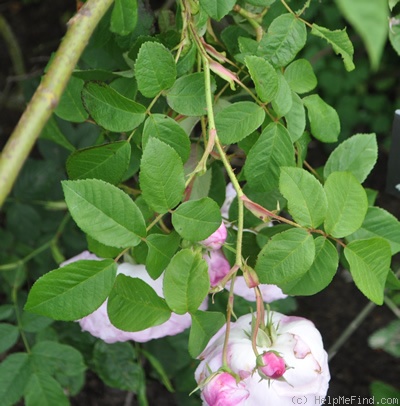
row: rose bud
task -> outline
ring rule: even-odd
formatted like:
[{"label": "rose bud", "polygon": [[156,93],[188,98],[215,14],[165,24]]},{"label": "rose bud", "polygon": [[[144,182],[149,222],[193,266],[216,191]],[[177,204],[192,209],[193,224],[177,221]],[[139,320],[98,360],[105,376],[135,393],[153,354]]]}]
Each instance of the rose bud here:
[{"label": "rose bud", "polygon": [[276,352],[272,351],[268,351],[263,353],[260,357],[260,364],[261,364],[258,368],[259,373],[262,378],[267,379],[277,379],[281,377],[286,371],[286,366],[283,358],[279,356]]},{"label": "rose bud", "polygon": [[249,397],[249,393],[241,382],[237,383],[235,378],[227,372],[223,372],[216,375],[209,381],[205,385],[202,390],[202,397],[208,406],[233,406],[240,405]]}]

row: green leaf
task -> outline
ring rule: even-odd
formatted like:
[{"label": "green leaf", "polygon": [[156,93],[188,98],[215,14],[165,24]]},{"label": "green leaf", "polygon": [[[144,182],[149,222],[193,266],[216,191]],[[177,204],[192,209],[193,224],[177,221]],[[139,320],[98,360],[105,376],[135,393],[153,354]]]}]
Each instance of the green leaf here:
[{"label": "green leaf", "polygon": [[281,286],[282,290],[287,294],[292,296],[305,295],[313,295],[319,292],[328,286],[331,282],[337,270],[339,258],[337,250],[333,244],[329,240],[321,236],[315,239],[315,259],[309,270],[300,278],[293,281],[285,285]]},{"label": "green leaf", "polygon": [[389,23],[390,27],[389,32],[389,39],[391,44],[393,48],[397,53],[399,56],[400,54],[400,24],[396,23],[396,20],[400,20],[400,15],[396,15],[396,16],[389,19]]},{"label": "green leaf", "polygon": [[92,179],[90,178],[100,179],[112,184],[118,184],[122,179],[129,165],[131,153],[131,147],[128,141],[119,141],[117,142],[91,147],[79,150],[70,155],[66,163],[67,171],[69,178],[73,180],[82,179]]},{"label": "green leaf", "polygon": [[0,353],[3,353],[13,346],[17,341],[19,337],[19,331],[18,327],[11,324],[5,323],[0,323]]},{"label": "green leaf", "polygon": [[284,76],[279,71],[278,76],[278,91],[273,101],[272,102],[272,106],[274,110],[278,117],[282,117],[286,115],[290,110],[292,106],[293,101],[292,100],[292,92]]},{"label": "green leaf", "polygon": [[35,372],[31,376],[25,392],[24,398],[26,406],[55,406],[53,405],[62,406],[69,406],[70,404],[61,386],[53,377],[46,373],[39,371]]},{"label": "green leaf", "polygon": [[377,69],[386,43],[388,31],[388,20],[389,16],[387,0],[377,0],[365,2],[364,0],[354,0],[350,1],[344,0],[336,0],[337,5],[344,16],[352,25],[355,30],[361,37],[367,49],[372,67],[375,71]]},{"label": "green leaf", "polygon": [[158,358],[143,348],[141,348],[141,355],[143,355],[150,364],[152,368],[157,374],[161,383],[162,383],[169,392],[174,392],[174,389],[170,380],[168,376],[169,370],[167,374],[167,372],[164,367],[163,365]]},{"label": "green leaf", "polygon": [[101,243],[87,235],[86,234],[86,238],[88,246],[88,250],[92,253],[96,255],[97,257],[106,259],[107,258],[113,258],[117,257],[120,253],[121,249],[115,247],[111,247]]},{"label": "green leaf", "polygon": [[327,178],[332,172],[339,171],[344,171],[351,172],[361,184],[365,180],[377,161],[378,155],[378,147],[375,133],[369,134],[357,134],[347,139],[338,146],[331,154],[328,159],[324,168],[324,177]]},{"label": "green leaf", "polygon": [[[39,371],[55,377],[62,386],[68,386],[77,381],[82,381],[83,379],[86,368],[82,354],[78,350],[71,346],[52,341],[40,341],[32,348],[31,357],[32,370]],[[71,392],[74,390],[70,387]]]},{"label": "green leaf", "polygon": [[400,280],[391,269],[388,274],[387,280],[386,283],[386,288],[394,290],[400,290]]},{"label": "green leaf", "polygon": [[53,319],[24,311],[21,318],[21,326],[24,331],[30,333],[37,333],[43,330],[52,324],[54,321]]},{"label": "green leaf", "polygon": [[369,207],[366,215],[360,229],[359,229],[352,234],[346,237],[349,242],[360,239],[365,239],[375,237],[380,237],[386,240],[390,244],[391,250],[391,254],[393,255],[400,252],[400,222],[391,214],[382,208],[376,207]]},{"label": "green leaf", "polygon": [[131,100],[123,96],[106,84],[102,83],[89,82],[84,87],[82,94],[83,101],[86,109],[95,121],[106,130],[118,132],[130,131],[137,127],[144,121],[145,117],[146,108],[142,105]]},{"label": "green leaf", "polygon": [[84,84],[83,80],[72,76],[69,81],[61,97],[58,105],[54,112],[59,117],[67,121],[79,123],[84,122],[88,118],[88,114],[85,109],[82,103],[81,94]]},{"label": "green leaf", "polygon": [[248,69],[251,77],[254,83],[256,92],[261,101],[268,103],[272,101],[275,97],[278,90],[278,77],[276,71],[272,65],[265,59],[261,57],[251,55],[245,57],[245,62]]},{"label": "green leaf", "polygon": [[155,137],[172,147],[178,153],[182,160],[182,162],[186,162],[190,154],[190,141],[188,136],[181,126],[174,120],[166,115],[158,114],[152,114],[145,122],[142,137],[143,148],[145,147],[150,137]]},{"label": "green leaf", "polygon": [[167,101],[169,106],[178,113],[188,116],[201,116],[206,114],[207,110],[207,106],[205,94],[205,90],[204,73],[194,73],[178,78],[175,82],[171,89],[167,92]]},{"label": "green leaf", "polygon": [[390,385],[380,381],[374,381],[370,386],[370,392],[373,397],[376,404],[384,404],[384,402],[387,402],[389,398],[396,399],[400,399],[400,390],[397,389]]},{"label": "green leaf", "polygon": [[143,197],[148,205],[157,212],[162,214],[175,207],[182,199],[185,188],[185,183],[183,165],[182,161],[177,152],[170,146],[156,138],[151,137],[148,141],[144,150],[141,162],[140,181]]},{"label": "green leaf", "polygon": [[79,319],[88,315],[98,308],[106,299],[112,288],[115,278],[117,267],[116,263],[110,259],[100,261],[86,260],[78,261],[67,265],[63,267],[49,272],[37,280],[32,287],[29,293],[27,301],[25,305],[25,310],[58,320],[71,321]]},{"label": "green leaf", "polygon": [[111,16],[110,31],[119,35],[125,36],[131,33],[135,28],[137,23],[138,17],[138,9],[137,0],[115,0],[115,3],[112,12]]},{"label": "green leaf", "polygon": [[152,288],[142,280],[138,278],[132,278],[119,273],[109,297],[107,309],[110,320],[114,326],[124,331],[137,332],[164,323],[170,318],[171,312],[164,299],[160,298]]},{"label": "green leaf", "polygon": [[[210,191],[212,179],[212,169],[210,168],[203,175],[195,177],[192,183],[192,187],[190,195],[189,200],[198,200],[208,196]],[[185,170],[188,172],[186,166]],[[224,187],[225,189],[225,184]]]},{"label": "green leaf", "polygon": [[278,123],[270,123],[263,131],[261,135],[249,152],[245,165],[245,175],[249,185],[252,189],[267,192],[271,191],[278,188],[280,171],[280,166],[295,166],[294,155],[294,149],[288,132],[284,126]]},{"label": "green leaf", "polygon": [[263,109],[255,103],[247,101],[243,101],[241,102],[237,102],[228,106],[216,114],[215,123],[220,141],[224,144],[232,144],[237,142],[246,137],[258,128],[263,122],[265,117],[265,113]]},{"label": "green leaf", "polygon": [[207,345],[210,340],[214,335],[225,323],[225,317],[222,313],[218,312],[209,312],[197,311],[191,314],[192,322],[189,339],[189,352],[192,358],[197,358]]},{"label": "green leaf", "polygon": [[398,4],[400,0],[389,0],[389,7],[391,11],[392,11],[394,7]]},{"label": "green leaf", "polygon": [[23,395],[27,384],[28,384],[31,373],[30,356],[26,353],[13,353],[0,363],[0,397],[2,406],[13,406]]},{"label": "green leaf", "polygon": [[173,232],[167,235],[159,234],[151,234],[146,239],[146,243],[148,247],[148,253],[146,261],[146,269],[151,277],[155,280],[161,275],[178,249],[181,238],[177,233]]},{"label": "green leaf", "polygon": [[202,258],[201,253],[196,253],[189,249],[183,249],[174,256],[166,269],[163,284],[163,290],[166,302],[173,312],[180,314],[184,314],[188,312],[195,313],[207,295],[210,287],[210,282],[207,262]]},{"label": "green leaf", "polygon": [[40,133],[40,138],[50,140],[66,149],[71,152],[75,152],[75,148],[65,136],[61,131],[54,116],[51,116],[47,123],[43,129],[41,135]]},{"label": "green leaf", "polygon": [[314,262],[315,254],[315,246],[313,237],[306,230],[298,228],[293,228],[273,236],[267,244],[263,248],[258,256],[255,269],[261,283],[281,285],[292,281],[300,277],[306,273]]},{"label": "green leaf", "polygon": [[284,67],[294,59],[297,54],[304,46],[306,42],[307,34],[304,23],[290,13],[285,13],[273,20],[268,29],[268,31],[263,37],[259,44],[257,55],[263,57],[271,62],[276,67]]},{"label": "green leaf", "polygon": [[287,129],[290,135],[292,142],[295,142],[300,139],[304,132],[306,125],[306,117],[304,105],[300,97],[296,93],[292,91],[292,104],[291,108],[288,113],[285,114],[285,118],[287,126]]},{"label": "green leaf", "polygon": [[290,87],[293,91],[300,94],[309,92],[313,90],[317,85],[317,80],[312,67],[309,61],[305,59],[298,59],[290,64],[284,71],[284,76]]},{"label": "green leaf", "polygon": [[175,210],[172,216],[172,223],[176,231],[185,239],[192,241],[200,241],[207,238],[220,227],[222,220],[219,206],[215,201],[207,197],[201,199],[184,202]]},{"label": "green leaf", "polygon": [[314,137],[323,142],[328,143],[337,141],[340,130],[340,122],[339,117],[335,109],[329,105],[318,95],[311,95],[303,98],[303,102],[307,109],[311,128],[311,132]]},{"label": "green leaf", "polygon": [[0,320],[10,320],[12,317],[14,313],[14,306],[11,304],[3,304],[5,305],[0,305]]},{"label": "green leaf", "polygon": [[137,393],[141,385],[144,385],[144,381],[143,370],[141,366],[138,362],[135,350],[131,344],[127,342],[120,342],[112,344],[107,344],[99,339],[94,346],[93,355],[93,362],[95,367],[95,371],[107,386]]},{"label": "green leaf", "polygon": [[327,211],[327,199],[322,185],[314,176],[302,168],[288,167],[282,167],[279,184],[279,188],[282,194],[288,200],[288,209],[294,220],[302,226],[316,228],[324,221]]},{"label": "green leaf", "polygon": [[169,89],[174,84],[176,77],[176,67],[174,59],[170,51],[163,45],[156,42],[148,41],[143,44],[140,49],[135,64],[135,74],[139,91],[146,97],[153,97],[163,90]]},{"label": "green leaf", "polygon": [[73,218],[79,227],[86,233],[96,240],[106,245],[113,247],[125,248],[138,245],[146,234],[146,229],[143,217],[139,209],[129,196],[114,186],[100,180],[94,179],[70,181],[63,181],[62,184],[67,205]]},{"label": "green leaf", "polygon": [[348,172],[333,172],[327,179],[324,186],[328,202],[328,210],[324,225],[326,232],[334,237],[339,238],[345,237],[351,234],[360,228],[364,220],[368,207],[367,197],[364,189],[353,175]]},{"label": "green leaf", "polygon": [[226,0],[222,1],[208,0],[199,0],[200,5],[212,19],[219,21],[220,20],[231,11],[237,0]]},{"label": "green leaf", "polygon": [[384,289],[387,276],[390,269],[391,255],[390,244],[381,238],[371,238],[369,239],[353,241],[346,246],[344,250],[344,254],[349,264],[351,274],[358,289],[370,300],[379,305],[383,304]]},{"label": "green leaf", "polygon": [[345,29],[341,30],[336,30],[332,31],[324,27],[319,26],[313,22],[311,34],[324,39],[330,44],[331,44],[333,49],[336,54],[340,54],[343,60],[346,70],[350,71],[354,70],[355,66],[353,60],[354,49],[352,44]]}]

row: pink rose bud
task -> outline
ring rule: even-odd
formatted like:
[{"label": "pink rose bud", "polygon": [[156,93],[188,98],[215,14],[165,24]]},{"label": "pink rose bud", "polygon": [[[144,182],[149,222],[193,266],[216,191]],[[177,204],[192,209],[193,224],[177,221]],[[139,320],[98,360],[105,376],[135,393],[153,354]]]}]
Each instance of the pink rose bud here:
[{"label": "pink rose bud", "polygon": [[243,269],[243,274],[246,284],[248,288],[253,288],[259,285],[259,280],[255,270],[246,264],[245,265]]},{"label": "pink rose bud", "polygon": [[284,374],[286,370],[286,366],[283,358],[279,356],[276,352],[269,351],[263,353],[261,357],[262,362],[262,366],[259,366],[258,370],[261,376],[266,379],[278,379]]},{"label": "pink rose bud", "polygon": [[227,237],[227,230],[225,224],[222,222],[219,228],[212,234],[206,239],[202,241],[200,241],[201,244],[207,248],[214,250],[220,249],[225,242]]},{"label": "pink rose bud", "polygon": [[213,60],[210,60],[209,62],[211,70],[223,79],[229,83],[231,89],[235,91],[235,82],[240,84],[240,81],[235,73],[226,68],[219,63]]},{"label": "pink rose bud", "polygon": [[240,405],[249,397],[249,393],[241,382],[237,383],[235,378],[227,372],[219,373],[207,383],[203,389],[202,396],[208,406],[233,406]]},{"label": "pink rose bud", "polygon": [[228,261],[221,250],[214,250],[216,251],[211,251],[204,254],[203,257],[208,264],[208,269],[210,280],[210,284],[212,287],[217,286],[220,281],[229,273],[231,267]]}]

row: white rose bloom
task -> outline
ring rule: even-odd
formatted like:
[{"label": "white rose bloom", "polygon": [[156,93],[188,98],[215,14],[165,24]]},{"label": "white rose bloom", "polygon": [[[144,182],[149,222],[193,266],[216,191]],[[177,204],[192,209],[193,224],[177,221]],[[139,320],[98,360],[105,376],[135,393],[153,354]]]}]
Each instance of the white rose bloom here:
[{"label": "white rose bloom", "polygon": [[[138,342],[146,342],[150,340],[178,334],[182,332],[191,325],[191,318],[189,314],[180,315],[172,313],[170,319],[162,324],[136,332],[127,332],[119,329],[112,325],[107,312],[107,299],[99,308],[92,313],[78,321],[83,331],[87,331],[92,335],[101,339],[107,343],[112,343],[132,340]],[[147,272],[144,265],[136,265],[128,263],[123,263],[118,266],[117,274],[123,274],[129,277],[139,278],[145,282],[154,289],[158,296],[163,297],[163,273],[158,279],[153,280]],[[80,260],[101,260],[89,251],[85,251],[60,265],[62,266]],[[207,310],[207,297],[200,307],[201,310]]]},{"label": "white rose bloom", "polygon": [[[199,357],[202,361],[195,372],[196,381],[202,389],[203,405],[216,406],[249,406],[272,405],[286,406],[293,405],[293,399],[301,398],[304,403],[311,404],[315,401],[315,397],[324,397],[327,393],[330,376],[327,359],[327,355],[323,347],[321,335],[312,322],[300,317],[288,316],[275,312],[270,312],[269,316],[273,327],[272,342],[267,339],[262,340],[262,333],[258,335],[257,348],[260,356],[258,361],[272,359],[271,365],[259,364],[253,350],[251,340],[251,314],[240,317],[236,322],[232,323],[227,350],[228,367],[236,374],[238,395],[235,397],[235,386],[230,383],[229,387],[222,384],[228,380],[216,379],[220,375],[213,376],[222,366],[222,355],[224,340],[225,326],[211,339],[207,347]],[[287,369],[282,370],[282,364],[278,365],[282,358]],[[261,373],[271,371],[270,379]],[[224,401],[228,390],[231,401]],[[213,404],[207,403],[207,399],[213,399]]]}]

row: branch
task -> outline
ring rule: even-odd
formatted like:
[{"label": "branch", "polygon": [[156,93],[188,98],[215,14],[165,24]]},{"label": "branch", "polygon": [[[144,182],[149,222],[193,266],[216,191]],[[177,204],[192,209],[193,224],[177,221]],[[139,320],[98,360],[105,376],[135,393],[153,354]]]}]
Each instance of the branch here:
[{"label": "branch", "polygon": [[69,27],[51,65],[20,119],[14,131],[11,135],[0,156],[0,209],[10,191],[24,163],[47,121],[56,107],[74,69],[96,26],[113,2],[113,0],[89,0],[68,23]]}]

